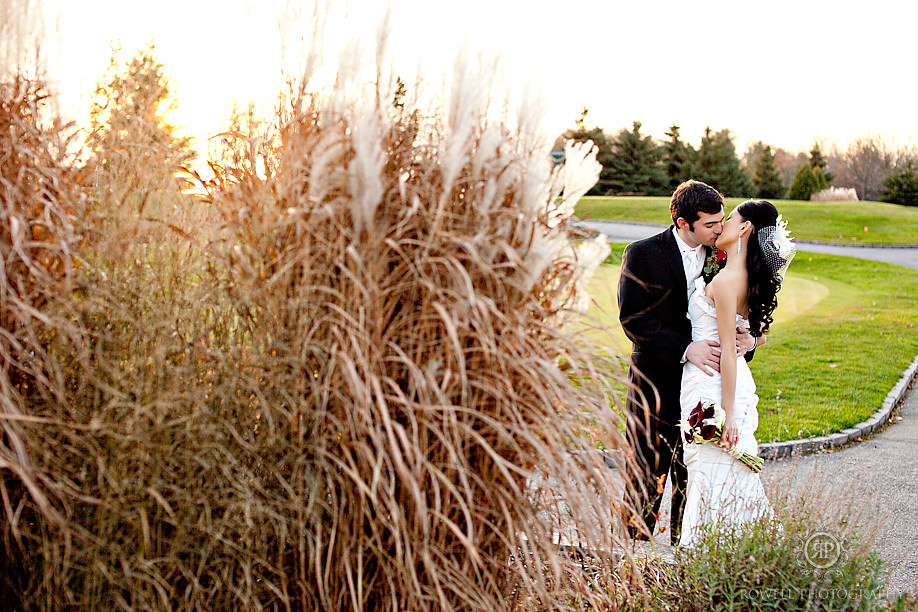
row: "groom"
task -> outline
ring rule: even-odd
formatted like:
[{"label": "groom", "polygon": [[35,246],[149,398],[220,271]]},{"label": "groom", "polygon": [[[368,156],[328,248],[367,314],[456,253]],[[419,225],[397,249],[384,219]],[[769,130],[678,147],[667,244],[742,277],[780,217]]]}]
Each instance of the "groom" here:
[{"label": "groom", "polygon": [[[621,325],[633,345],[629,373],[629,389],[626,400],[627,436],[634,456],[628,471],[629,487],[626,500],[640,514],[629,519],[629,532],[632,538],[647,539],[653,534],[667,474],[672,473],[671,541],[678,544],[687,482],[687,472],[681,456],[680,415],[680,389],[683,364],[689,360],[707,373],[719,371],[720,351],[718,343],[705,340],[692,342],[691,327],[687,314],[689,294],[703,270],[712,275],[714,271],[704,265],[724,225],[724,199],[717,190],[702,182],[690,180],[678,186],[672,196],[670,207],[673,225],[659,234],[630,244],[624,251],[618,298]],[[755,340],[746,334],[737,337],[739,346],[753,348]]]}]

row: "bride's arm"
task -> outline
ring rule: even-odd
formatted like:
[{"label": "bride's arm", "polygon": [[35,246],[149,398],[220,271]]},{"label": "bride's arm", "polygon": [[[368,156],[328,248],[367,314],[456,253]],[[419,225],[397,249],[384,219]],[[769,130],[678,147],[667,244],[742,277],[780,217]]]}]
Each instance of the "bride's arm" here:
[{"label": "bride's arm", "polygon": [[737,367],[736,334],[736,321],[739,284],[726,277],[716,279],[710,286],[711,296],[715,304],[717,325],[721,346],[721,355],[720,366],[722,393],[721,405],[726,414],[724,428],[723,445],[728,448],[734,448],[738,438],[738,432],[734,417],[734,407]]}]

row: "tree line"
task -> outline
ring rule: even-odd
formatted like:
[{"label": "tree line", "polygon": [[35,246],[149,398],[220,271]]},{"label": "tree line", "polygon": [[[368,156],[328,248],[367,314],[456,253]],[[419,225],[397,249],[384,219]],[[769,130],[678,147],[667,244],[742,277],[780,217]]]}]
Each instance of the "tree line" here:
[{"label": "tree line", "polygon": [[691,177],[714,185],[728,197],[784,198],[805,200],[832,187],[853,189],[858,199],[918,206],[918,145],[897,146],[887,138],[872,135],[856,138],[843,150],[833,143],[829,145],[816,141],[808,152],[794,152],[759,141],[748,146],[742,155],[738,153],[730,130],[707,127],[697,148],[682,139],[678,125],[672,125],[660,142],[641,132],[642,123],[634,120],[631,129],[623,128],[610,136],[603,128],[588,125],[588,109],[584,108],[575,125],[559,138],[558,143],[571,139],[578,141],[591,140],[597,147],[597,157],[602,166],[601,176],[589,195],[628,195],[669,196],[680,182]]},{"label": "tree line", "polygon": [[[849,143],[845,150],[816,141],[808,152],[793,152],[758,141],[748,146],[742,155],[738,154],[731,130],[706,128],[698,148],[683,140],[678,125],[672,124],[661,143],[641,131],[643,123],[634,120],[631,129],[624,128],[610,136],[602,128],[588,125],[588,109],[584,108],[574,127],[561,135],[555,148],[561,152],[564,140],[591,141],[597,146],[602,172],[590,195],[632,195],[667,196],[686,178],[695,178],[715,186],[728,197],[784,198],[806,200],[830,187],[852,188],[860,200],[876,200],[918,206],[918,146],[898,146],[880,136],[863,136]],[[128,176],[127,168],[145,167],[147,177],[153,169],[161,170],[161,181],[175,185],[175,174],[197,156],[188,138],[176,137],[173,127],[164,121],[161,114],[174,105],[168,78],[152,47],[139,50],[128,62],[119,63],[114,52],[107,72],[97,87],[91,110],[91,135],[88,142],[103,174]],[[235,106],[227,122],[228,132],[249,133],[255,131],[251,107],[247,114]],[[219,138],[210,155],[221,158]]]}]

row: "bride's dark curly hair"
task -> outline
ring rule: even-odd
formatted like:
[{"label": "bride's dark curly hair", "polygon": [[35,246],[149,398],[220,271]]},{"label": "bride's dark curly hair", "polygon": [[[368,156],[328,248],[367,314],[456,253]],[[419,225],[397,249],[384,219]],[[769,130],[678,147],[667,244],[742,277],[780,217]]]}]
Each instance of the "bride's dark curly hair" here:
[{"label": "bride's dark curly hair", "polygon": [[749,286],[747,298],[749,313],[750,333],[757,338],[767,332],[773,320],[772,314],[777,305],[776,294],[780,288],[780,280],[767,265],[760,246],[758,234],[759,230],[776,224],[778,212],[774,205],[764,200],[747,200],[739,205],[736,210],[743,220],[750,221],[754,229],[749,236],[747,249],[746,262],[748,272]]}]

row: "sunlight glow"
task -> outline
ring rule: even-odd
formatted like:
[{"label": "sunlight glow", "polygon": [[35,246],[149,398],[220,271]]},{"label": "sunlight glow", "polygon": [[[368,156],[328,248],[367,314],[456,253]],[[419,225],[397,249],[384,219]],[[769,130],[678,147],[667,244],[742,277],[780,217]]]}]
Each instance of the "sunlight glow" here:
[{"label": "sunlight glow", "polygon": [[[519,2],[515,0],[395,0],[391,6],[395,34],[391,38],[393,69],[410,84],[448,68],[458,50],[502,54],[503,71],[519,94],[532,81],[547,95],[541,118],[549,131],[558,134],[571,126],[584,107],[590,108],[589,122],[611,133],[642,120],[644,132],[660,139],[672,123],[680,124],[685,141],[697,144],[705,127],[733,130],[739,151],[755,139],[793,150],[807,149],[816,137],[841,144],[864,134],[887,134],[904,141],[918,136],[918,115],[912,111],[910,82],[891,58],[911,56],[909,27],[917,8],[891,0],[878,0],[870,5],[810,5],[778,0],[767,7],[715,0],[689,5],[671,0],[653,0],[642,3],[615,3],[587,0]],[[373,57],[377,26],[390,5],[378,0],[221,0],[165,0],[138,8],[109,0],[43,0],[48,34],[45,55],[65,113],[78,118],[86,114],[88,97],[107,66],[112,40],[128,54],[152,40],[169,74],[179,104],[172,120],[200,139],[218,131],[234,100],[252,101],[269,110],[285,79],[306,71],[310,48],[341,49],[354,39]],[[339,56],[312,54],[313,84],[333,79]],[[314,35],[317,26],[325,41]]]}]

